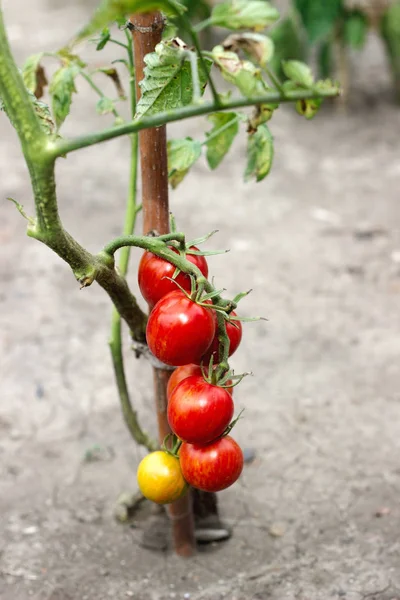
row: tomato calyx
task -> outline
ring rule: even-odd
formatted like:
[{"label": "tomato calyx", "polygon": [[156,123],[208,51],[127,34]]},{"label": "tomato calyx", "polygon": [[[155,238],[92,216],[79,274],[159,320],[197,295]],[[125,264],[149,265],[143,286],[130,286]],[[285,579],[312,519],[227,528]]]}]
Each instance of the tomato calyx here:
[{"label": "tomato calyx", "polygon": [[168,454],[177,458],[179,458],[179,450],[182,444],[182,440],[177,437],[174,433],[168,433],[165,437],[161,446],[162,450]]}]

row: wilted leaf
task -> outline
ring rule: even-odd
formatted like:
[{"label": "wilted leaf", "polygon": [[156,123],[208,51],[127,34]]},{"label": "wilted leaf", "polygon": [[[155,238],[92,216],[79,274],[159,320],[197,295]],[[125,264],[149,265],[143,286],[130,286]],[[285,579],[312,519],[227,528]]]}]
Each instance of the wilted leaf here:
[{"label": "wilted leaf", "polygon": [[257,182],[258,182],[265,178],[271,169],[274,151],[273,144],[273,139],[267,124],[261,124],[255,132],[249,132],[247,150],[247,165],[245,173],[245,181],[255,178]]},{"label": "wilted leaf", "polygon": [[[238,117],[238,113],[230,112],[222,112],[209,115],[208,119],[213,124],[213,128],[206,135],[213,138],[207,143],[207,153],[206,155],[208,163],[211,169],[215,169],[221,162],[229,150],[239,130]],[[220,133],[216,133],[222,128],[225,128]]]},{"label": "wilted leaf", "polygon": [[[144,71],[145,77],[139,84],[141,89],[141,97],[138,103],[136,116],[139,117],[187,105],[191,103],[193,95],[193,85],[190,61],[186,54],[186,49],[182,48],[176,41],[172,40],[168,42],[162,42],[156,46],[155,51],[146,55],[145,60],[146,66]],[[203,93],[207,80],[207,76],[198,60],[198,69],[200,86]],[[211,59],[205,59],[208,71],[211,67],[212,63]]]},{"label": "wilted leaf", "polygon": [[252,62],[240,59],[235,52],[224,50],[222,46],[216,46],[212,52],[215,63],[220,69],[223,76],[227,81],[236,85],[243,95],[247,97],[255,97],[264,94],[268,88],[262,78],[260,70]]},{"label": "wilted leaf", "polygon": [[222,44],[224,49],[236,52],[241,49],[249,55],[258,63],[262,66],[265,66],[272,58],[274,51],[274,45],[271,39],[259,33],[244,33],[242,34],[231,34]]},{"label": "wilted leaf", "polygon": [[314,43],[318,40],[323,38],[332,32],[339,15],[342,8],[342,0],[295,0],[294,4],[298,11],[308,35],[310,42]]},{"label": "wilted leaf", "polygon": [[215,5],[211,15],[211,24],[234,30],[243,29],[250,29],[256,31],[261,31],[279,19],[279,11],[268,2],[263,0],[233,0]]},{"label": "wilted leaf", "polygon": [[62,64],[67,66],[74,65],[79,66],[77,67],[83,68],[87,66],[85,62],[76,54],[71,52],[69,48],[61,48],[56,54],[62,59]]},{"label": "wilted leaf", "polygon": [[319,109],[322,103],[322,99],[315,98],[317,99],[306,99],[300,100],[296,102],[296,109],[299,114],[303,116],[307,119],[311,119],[315,116]]},{"label": "wilted leaf", "polygon": [[43,52],[31,56],[27,59],[22,69],[22,75],[25,85],[29,91],[35,94],[38,99],[43,95],[43,88],[48,84],[43,67],[40,64],[43,56]]},{"label": "wilted leaf", "polygon": [[109,68],[105,67],[107,68],[100,68],[96,70],[104,74],[112,80],[116,88],[118,95],[119,99],[126,99],[125,91],[124,91],[118,72],[115,68],[111,67]]},{"label": "wilted leaf", "polygon": [[201,143],[189,137],[185,138],[168,141],[168,174],[170,183],[172,188],[176,188],[183,179],[192,165],[197,161],[201,154]]},{"label": "wilted leaf", "polygon": [[128,15],[133,13],[150,12],[157,10],[162,10],[165,14],[174,16],[177,14],[182,13],[185,9],[181,3],[177,0],[102,0],[102,1],[89,22],[77,35],[74,41],[76,43],[91,36],[98,31],[103,29],[113,22],[119,19],[123,19]]},{"label": "wilted leaf", "polygon": [[291,60],[282,62],[282,67],[285,74],[289,79],[299,86],[308,89],[312,87],[314,82],[314,78],[312,74],[311,69],[304,63],[300,61],[294,60]]},{"label": "wilted leaf", "polygon": [[96,105],[96,111],[100,114],[102,115],[110,113],[115,109],[115,105],[113,100],[109,98],[105,97],[101,97],[98,101]]},{"label": "wilted leaf", "polygon": [[110,39],[111,35],[110,31],[108,27],[106,27],[101,31],[100,38],[97,44],[96,49],[98,51],[102,50]]},{"label": "wilted leaf", "polygon": [[249,118],[248,123],[248,132],[252,132],[256,131],[259,126],[264,123],[268,122],[271,118],[275,109],[279,108],[279,103],[263,103],[255,106],[253,113]]},{"label": "wilted leaf", "polygon": [[66,65],[59,68],[55,73],[51,81],[49,89],[52,101],[52,108],[57,128],[59,128],[69,113],[72,100],[72,94],[76,92],[75,83],[75,77],[79,71],[78,67],[74,65],[70,66]]}]

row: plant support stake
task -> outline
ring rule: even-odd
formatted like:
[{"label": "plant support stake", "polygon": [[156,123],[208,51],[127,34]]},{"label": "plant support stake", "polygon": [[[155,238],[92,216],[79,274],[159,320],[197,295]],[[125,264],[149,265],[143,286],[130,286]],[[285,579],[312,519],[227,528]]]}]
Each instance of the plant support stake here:
[{"label": "plant support stake", "polygon": [[[169,230],[168,177],[166,133],[166,125],[149,129],[140,132],[139,139],[141,166],[143,221],[143,233],[147,234],[154,230],[161,234],[166,234]],[[144,77],[144,58],[146,54],[154,51],[155,47],[161,40],[164,21],[161,13],[156,12],[141,14],[136,14],[131,16],[132,31],[134,47],[137,98],[140,99],[140,88],[138,84]],[[191,498],[190,493],[168,506],[168,512],[171,520],[175,550],[178,555],[189,557],[195,553],[195,547],[194,525]],[[171,371],[153,367],[155,396],[159,435],[160,443],[170,431],[167,417],[167,401],[166,388]]]}]

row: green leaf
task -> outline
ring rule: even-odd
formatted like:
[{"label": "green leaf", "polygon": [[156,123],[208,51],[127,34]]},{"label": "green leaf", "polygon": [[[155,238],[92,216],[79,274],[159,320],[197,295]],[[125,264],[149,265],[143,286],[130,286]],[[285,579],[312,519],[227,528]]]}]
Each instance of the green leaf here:
[{"label": "green leaf", "polygon": [[258,182],[265,178],[271,170],[274,151],[273,144],[273,139],[267,124],[261,124],[255,132],[249,132],[247,150],[247,165],[245,173],[245,181],[248,181],[253,178]]},{"label": "green leaf", "polygon": [[258,33],[247,33],[232,34],[224,41],[222,45],[224,49],[236,52],[241,49],[263,67],[272,59],[274,51],[274,42],[268,37]]},{"label": "green leaf", "polygon": [[115,111],[115,105],[113,100],[104,96],[99,99],[96,105],[96,111],[100,114],[102,115],[107,114],[113,112],[114,109]]},{"label": "green leaf", "polygon": [[299,13],[311,44],[323,38],[331,33],[340,14],[342,6],[342,0],[294,0],[295,7]]},{"label": "green leaf", "polygon": [[356,49],[362,49],[365,43],[368,30],[368,22],[364,14],[359,11],[355,11],[346,16],[343,26],[343,35],[345,43]]},{"label": "green leaf", "polygon": [[314,78],[311,71],[310,67],[304,63],[296,60],[283,61],[282,67],[285,75],[292,81],[299,86],[308,89],[312,87],[314,82]]},{"label": "green leaf", "polygon": [[319,76],[323,78],[329,77],[332,71],[333,66],[332,47],[332,43],[328,40],[321,43],[318,49],[318,60]]},{"label": "green leaf", "polygon": [[171,186],[175,189],[183,179],[193,164],[197,161],[201,154],[201,143],[189,137],[182,139],[169,140],[167,145],[168,155],[168,175]]},{"label": "green leaf", "polygon": [[75,83],[75,77],[79,71],[79,68],[75,65],[66,65],[59,68],[55,73],[51,81],[49,90],[50,92],[52,103],[52,109],[56,124],[58,129],[60,127],[69,113],[72,100],[72,94],[76,92]]},{"label": "green leaf", "polygon": [[400,102],[400,2],[394,2],[387,10],[382,17],[380,31],[391,66],[397,96]]},{"label": "green leaf", "polygon": [[260,70],[252,62],[240,59],[235,52],[224,50],[222,46],[217,46],[211,51],[216,64],[220,69],[225,80],[236,85],[242,94],[247,97],[255,97],[264,94],[268,88],[262,78]]},{"label": "green leaf", "polygon": [[245,29],[250,29],[256,31],[261,31],[279,19],[279,14],[278,10],[265,0],[230,0],[232,1],[222,3],[215,6],[211,15],[211,24],[227,28],[232,30]]},{"label": "green leaf", "polygon": [[91,36],[98,31],[103,29],[116,20],[124,19],[128,14],[146,12],[151,12],[157,10],[162,10],[165,14],[175,16],[182,13],[185,9],[183,5],[177,0],[102,0],[102,1],[87,25],[85,25],[77,35],[73,43],[77,43]]},{"label": "green leaf", "polygon": [[[145,60],[146,66],[144,70],[145,77],[140,83],[141,97],[138,103],[136,117],[140,117],[145,114],[150,115],[155,113],[180,107],[191,104],[193,96],[193,87],[191,65],[185,48],[178,46],[176,40],[162,42],[156,46],[155,52],[146,55]],[[197,60],[200,86],[203,93],[207,80],[207,76],[202,67],[199,60]],[[212,63],[211,59],[205,59],[208,71],[211,67]]]},{"label": "green leaf", "polygon": [[101,31],[100,38],[97,44],[96,49],[98,51],[102,50],[110,39],[111,35],[110,31],[108,27],[106,27]]},{"label": "green leaf", "polygon": [[24,83],[27,89],[34,93],[37,87],[37,74],[40,67],[40,63],[43,57],[44,52],[40,52],[42,53],[35,54],[29,57],[25,62],[22,68],[22,75]]},{"label": "green leaf", "polygon": [[322,103],[322,99],[321,98],[317,99],[300,100],[296,102],[296,109],[298,113],[304,117],[309,120],[313,118],[317,113]]},{"label": "green leaf", "polygon": [[[210,139],[207,143],[207,151],[206,155],[208,163],[211,169],[215,169],[221,162],[229,150],[239,130],[238,113],[232,112],[210,114],[208,119],[213,125],[211,131],[206,134]],[[222,127],[224,131],[218,132]]]}]

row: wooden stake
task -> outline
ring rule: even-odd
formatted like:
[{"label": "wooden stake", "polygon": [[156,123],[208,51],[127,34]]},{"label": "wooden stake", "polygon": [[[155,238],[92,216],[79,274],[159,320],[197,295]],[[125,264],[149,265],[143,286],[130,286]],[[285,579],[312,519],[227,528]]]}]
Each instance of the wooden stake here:
[{"label": "wooden stake", "polygon": [[[169,231],[168,174],[167,158],[166,126],[156,128],[143,130],[139,134],[139,141],[141,164],[143,218],[143,233],[147,234],[154,230],[163,235]],[[154,51],[155,46],[161,41],[164,19],[159,12],[132,15],[130,21],[133,26],[132,32],[134,45],[135,66],[137,98],[141,98],[138,83],[144,78],[144,56],[148,53]],[[191,495],[187,493],[185,497],[168,506],[168,512],[171,520],[175,550],[178,555],[188,557],[193,555],[196,550]],[[167,405],[166,388],[171,371],[154,368],[154,386],[160,443],[170,431],[167,419]]]}]

